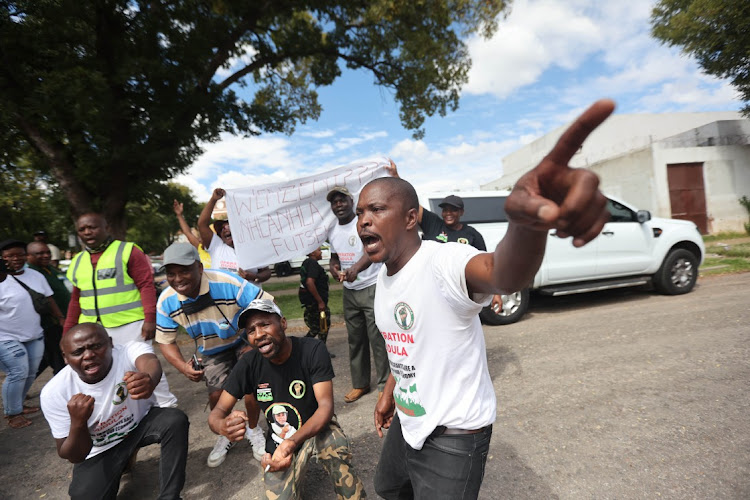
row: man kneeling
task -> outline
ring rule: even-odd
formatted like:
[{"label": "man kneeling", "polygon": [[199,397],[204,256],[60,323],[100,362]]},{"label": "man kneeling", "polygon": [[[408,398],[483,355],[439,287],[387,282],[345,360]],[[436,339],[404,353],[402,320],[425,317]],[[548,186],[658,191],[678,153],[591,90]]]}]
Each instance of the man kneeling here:
[{"label": "man kneeling", "polygon": [[267,420],[266,453],[260,462],[266,470],[264,477],[267,498],[299,498],[301,483],[308,460],[317,451],[318,460],[326,469],[334,481],[334,488],[338,498],[355,499],[366,498],[362,482],[352,469],[349,442],[336,420],[334,412],[332,379],[334,375],[329,354],[324,344],[317,339],[286,337],[286,321],[277,305],[270,300],[256,299],[240,315],[238,322],[239,328],[246,328],[248,340],[254,348],[240,359],[227,379],[218,402],[209,415],[209,427],[234,442],[243,439],[247,417],[245,412],[233,410],[236,402],[247,394],[254,394]]},{"label": "man kneeling", "polygon": [[41,406],[55,439],[59,456],[75,464],[69,494],[73,499],[116,498],[122,473],[129,459],[138,448],[155,443],[161,443],[160,477],[160,499],[178,499],[185,480],[189,424],[186,414],[175,408],[159,408],[156,404],[153,392],[162,375],[162,368],[148,343],[136,342],[114,346],[106,330],[99,323],[81,323],[68,331],[63,337],[60,347],[67,364],[41,391]]}]

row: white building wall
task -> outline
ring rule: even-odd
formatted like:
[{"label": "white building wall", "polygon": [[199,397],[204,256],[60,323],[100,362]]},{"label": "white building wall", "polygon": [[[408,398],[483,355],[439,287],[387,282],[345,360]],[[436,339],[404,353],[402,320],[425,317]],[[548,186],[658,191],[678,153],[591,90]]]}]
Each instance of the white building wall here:
[{"label": "white building wall", "polygon": [[[571,166],[580,167],[589,167],[606,159],[619,156],[643,149],[658,141],[714,121],[723,120],[737,120],[742,118],[737,112],[707,112],[699,113],[633,114],[612,116],[592,133],[579,151],[571,160]],[[535,166],[553,147],[568,125],[556,129],[502,159],[504,176],[481,186],[481,190],[508,189],[524,173]]]}]

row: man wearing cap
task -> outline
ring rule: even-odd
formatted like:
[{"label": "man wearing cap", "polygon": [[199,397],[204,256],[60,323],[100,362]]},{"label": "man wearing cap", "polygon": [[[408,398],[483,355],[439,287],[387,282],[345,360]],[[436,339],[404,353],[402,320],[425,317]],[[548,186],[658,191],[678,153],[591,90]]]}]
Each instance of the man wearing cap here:
[{"label": "man wearing cap", "polygon": [[379,392],[383,390],[390,371],[384,340],[376,324],[373,306],[378,272],[382,264],[372,264],[363,250],[363,245],[357,234],[357,218],[354,212],[353,196],[345,186],[336,186],[326,195],[332,210],[339,222],[331,229],[328,238],[332,252],[329,265],[329,269],[334,279],[343,283],[343,307],[348,336],[351,375],[353,388],[344,398],[345,402],[350,403],[359,399],[370,391],[370,347],[372,351]]},{"label": "man wearing cap", "polygon": [[[75,325],[81,323],[98,323],[103,325],[116,346],[138,341],[151,344],[156,331],[156,296],[151,261],[135,243],[116,240],[110,235],[108,225],[104,217],[97,213],[86,213],[77,218],[76,225],[77,234],[86,248],[73,258],[67,271],[67,277],[74,286],[63,328],[63,336]],[[172,407],[177,405],[177,398],[170,392],[166,376],[163,375],[154,393],[160,407]]]},{"label": "man wearing cap", "polygon": [[204,207],[198,219],[198,228],[203,246],[210,255],[212,269],[224,269],[237,273],[243,278],[257,285],[271,278],[271,271],[269,267],[243,269],[239,267],[229,222],[225,220],[218,220],[213,223],[213,232],[211,228],[211,215],[217,202],[225,196],[225,190],[221,188],[215,188],[211,197]]},{"label": "man wearing cap", "polygon": [[45,230],[39,230],[33,234],[34,241],[46,244],[51,252],[51,262],[53,266],[57,267],[61,258],[61,253],[59,248],[53,244],[48,242],[48,235]]},{"label": "man wearing cap", "polygon": [[268,423],[268,432],[261,464],[265,468],[264,479],[267,498],[298,498],[307,462],[313,453],[317,452],[318,462],[329,472],[337,498],[346,499],[366,498],[363,485],[351,466],[351,453],[348,439],[335,418],[332,380],[334,373],[326,346],[319,340],[308,337],[286,337],[287,322],[278,307],[271,300],[253,300],[240,316],[238,326],[245,329],[250,343],[255,348],[241,358],[228,378],[218,402],[209,415],[209,425],[212,430],[234,442],[241,440],[248,417],[244,412],[233,410],[236,401],[248,394],[255,395]]},{"label": "man wearing cap", "polygon": [[[165,358],[178,370],[193,382],[205,381],[208,391],[209,407],[214,408],[227,377],[246,348],[246,338],[237,324],[240,313],[256,298],[266,298],[273,301],[273,297],[251,283],[228,271],[214,269],[204,270],[197,249],[188,243],[173,243],[164,252],[164,268],[169,287],[162,292],[157,303],[157,327],[156,339]],[[244,434],[253,448],[253,453],[257,460],[261,459],[265,445],[261,429],[257,426],[258,410],[254,399],[251,395],[244,399],[250,418]],[[208,467],[217,467],[225,460],[227,452],[235,443],[220,435],[207,461]],[[178,330],[181,326],[194,341],[194,353],[199,365],[194,366],[192,357],[185,358],[176,342]]]}]

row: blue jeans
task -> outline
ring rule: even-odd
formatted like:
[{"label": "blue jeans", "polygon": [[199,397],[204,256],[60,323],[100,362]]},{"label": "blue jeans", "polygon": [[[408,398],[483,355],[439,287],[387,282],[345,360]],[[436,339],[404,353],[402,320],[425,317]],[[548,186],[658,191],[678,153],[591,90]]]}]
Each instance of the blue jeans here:
[{"label": "blue jeans", "polygon": [[492,425],[475,434],[429,436],[421,450],[415,450],[404,440],[398,415],[394,415],[391,425],[386,435],[374,480],[375,492],[387,500],[456,500],[477,499],[482,482],[492,431]]},{"label": "blue jeans", "polygon": [[10,340],[0,341],[0,369],[7,375],[2,387],[2,395],[5,415],[17,415],[23,412],[23,400],[34,381],[37,370],[44,353],[44,341],[41,337],[37,339],[24,342]]}]

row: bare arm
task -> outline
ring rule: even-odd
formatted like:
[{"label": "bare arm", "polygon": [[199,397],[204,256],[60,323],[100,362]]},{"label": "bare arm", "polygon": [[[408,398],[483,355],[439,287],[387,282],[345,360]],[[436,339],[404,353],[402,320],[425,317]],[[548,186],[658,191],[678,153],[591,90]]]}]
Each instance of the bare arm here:
[{"label": "bare arm", "polygon": [[138,357],[135,361],[136,372],[130,371],[126,372],[122,380],[126,382],[128,393],[133,400],[146,399],[151,396],[162,375],[162,370],[161,365],[158,359],[154,354],[148,353]]},{"label": "bare arm", "polygon": [[512,293],[525,287],[533,278],[543,260],[548,230],[555,228],[559,237],[573,236],[573,246],[580,247],[589,242],[598,235],[609,218],[605,198],[598,189],[599,179],[593,172],[583,169],[569,168],[568,162],[591,132],[603,122],[614,110],[614,103],[609,100],[600,100],[587,109],[564,133],[550,153],[534,168],[519,179],[506,201],[505,208],[510,221],[508,231],[493,253],[481,254],[471,259],[466,267],[466,280],[470,292],[493,293]]},{"label": "bare arm", "polygon": [[317,303],[319,311],[325,311],[325,303],[319,293],[315,284],[315,280],[312,278],[306,278],[305,283],[305,287],[309,293],[313,296]]},{"label": "bare arm", "polygon": [[238,275],[244,279],[252,283],[261,283],[267,281],[271,276],[272,272],[270,267],[262,267],[264,268],[259,268],[257,272],[253,272],[248,270],[238,269]]},{"label": "bare arm", "polygon": [[234,442],[243,440],[245,432],[245,423],[249,420],[244,411],[232,410],[238,400],[226,391],[222,391],[217,403],[211,411],[208,420],[209,427],[214,433],[222,435]]},{"label": "bare arm", "polygon": [[174,199],[173,204],[173,208],[179,223],[181,231],[185,235],[188,240],[190,244],[197,248],[201,242],[193,234],[190,227],[187,223],[184,217],[183,212],[183,204]]},{"label": "bare arm", "polygon": [[384,387],[383,394],[379,399],[376,404],[374,415],[374,420],[376,431],[381,439],[383,436],[382,428],[389,429],[395,410],[395,400],[393,396],[393,391],[395,387],[395,378],[390,373]]},{"label": "bare arm", "polygon": [[342,280],[340,273],[341,271],[340,261],[337,253],[332,253],[329,262],[329,270],[332,276],[336,281],[341,282]]},{"label": "bare arm", "polygon": [[318,405],[317,409],[309,419],[290,437],[281,442],[272,456],[266,452],[261,462],[262,467],[270,466],[270,471],[278,471],[287,469],[290,465],[294,453],[304,441],[316,435],[330,422],[334,412],[332,380],[314,384],[313,389]]},{"label": "bare arm", "polygon": [[344,278],[347,282],[351,282],[355,281],[359,273],[364,270],[370,267],[372,263],[366,253],[363,253],[362,257],[353,265],[345,271],[345,278]]},{"label": "bare arm", "polygon": [[47,297],[51,309],[53,318],[56,318],[61,326],[65,323],[65,317],[58,307],[56,302],[53,300],[53,296]]},{"label": "bare arm", "polygon": [[67,407],[70,417],[70,430],[68,436],[64,438],[57,438],[56,443],[58,455],[62,458],[74,463],[79,463],[84,461],[92,448],[93,444],[89,431],[87,423],[88,419],[92,415],[95,401],[93,397],[79,393],[72,396],[67,405]]},{"label": "bare arm", "polygon": [[211,214],[218,200],[225,196],[225,191],[220,188],[215,188],[211,197],[204,207],[198,219],[198,229],[200,234],[204,249],[208,249],[210,245],[213,235],[214,234],[210,227],[211,218]]}]

